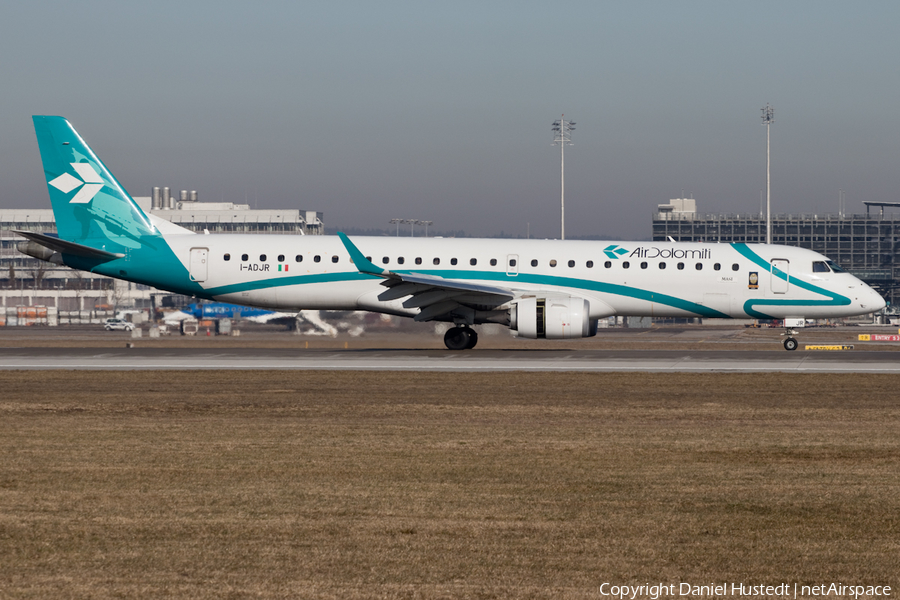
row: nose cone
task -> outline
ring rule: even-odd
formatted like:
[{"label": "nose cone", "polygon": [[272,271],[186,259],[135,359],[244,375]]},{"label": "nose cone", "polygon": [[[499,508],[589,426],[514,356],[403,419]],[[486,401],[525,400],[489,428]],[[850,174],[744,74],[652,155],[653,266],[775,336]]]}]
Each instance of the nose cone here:
[{"label": "nose cone", "polygon": [[877,291],[866,285],[866,289],[859,299],[861,308],[865,309],[868,312],[876,312],[885,308],[887,304],[885,300]]}]

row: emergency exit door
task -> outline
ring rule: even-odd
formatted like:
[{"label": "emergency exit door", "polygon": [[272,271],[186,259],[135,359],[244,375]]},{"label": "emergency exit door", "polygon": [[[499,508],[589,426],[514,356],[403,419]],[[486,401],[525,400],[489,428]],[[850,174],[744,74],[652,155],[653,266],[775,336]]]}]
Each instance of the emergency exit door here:
[{"label": "emergency exit door", "polygon": [[518,272],[518,255],[514,254],[510,254],[507,258],[507,276],[517,276]]},{"label": "emergency exit door", "polygon": [[198,282],[203,282],[207,279],[208,271],[208,248],[192,248],[190,251],[190,275],[192,280]]}]

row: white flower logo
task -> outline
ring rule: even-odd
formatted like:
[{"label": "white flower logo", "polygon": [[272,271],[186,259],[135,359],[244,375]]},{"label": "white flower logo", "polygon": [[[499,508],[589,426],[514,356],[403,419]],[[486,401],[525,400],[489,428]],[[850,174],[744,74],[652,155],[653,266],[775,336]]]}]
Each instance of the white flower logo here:
[{"label": "white flower logo", "polygon": [[64,193],[68,193],[77,188],[81,187],[77,194],[70,200],[70,203],[89,203],[94,197],[105,185],[99,174],[89,163],[70,163],[75,171],[80,177],[79,179],[67,173],[62,174],[48,183]]}]

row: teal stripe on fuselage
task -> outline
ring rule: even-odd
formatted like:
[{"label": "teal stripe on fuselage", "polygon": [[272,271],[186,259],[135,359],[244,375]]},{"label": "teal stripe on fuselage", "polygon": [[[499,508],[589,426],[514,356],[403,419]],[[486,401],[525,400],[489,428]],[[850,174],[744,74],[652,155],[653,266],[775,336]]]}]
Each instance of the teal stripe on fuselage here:
[{"label": "teal stripe on fuselage", "polygon": [[[404,270],[397,273],[416,273],[441,277],[448,280],[469,280],[503,282],[515,289],[523,283],[554,286],[593,291],[637,299],[669,306],[704,317],[731,318],[729,315],[699,304],[669,295],[621,285],[574,278],[542,275],[519,274],[515,276],[509,276],[504,272],[481,271],[433,270]],[[245,282],[204,290],[208,296],[217,296],[261,289],[294,285],[375,279],[382,278],[357,272],[343,272],[273,278],[251,282]]]},{"label": "teal stripe on fuselage", "polygon": [[254,281],[249,281],[206,289],[205,293],[211,296],[220,296],[228,294],[272,288],[309,284],[367,280],[373,279],[382,281],[382,277],[356,272],[337,272],[335,273],[327,273],[278,277]]},{"label": "teal stripe on fuselage", "polygon": [[770,319],[775,318],[770,315],[754,310],[753,306],[759,305],[778,306],[846,306],[851,304],[851,300],[844,296],[801,280],[795,277],[791,277],[779,269],[772,267],[771,263],[766,261],[755,253],[744,243],[734,243],[730,245],[740,254],[762,268],[788,283],[811,292],[828,297],[828,300],[798,300],[776,299],[751,299],[746,301],[743,308],[749,316],[756,318]]},{"label": "teal stripe on fuselage", "polygon": [[188,271],[177,258],[172,250],[161,236],[150,238],[149,236],[144,240],[145,246],[135,249],[125,247],[118,244],[116,239],[95,240],[92,246],[124,253],[125,257],[109,261],[99,261],[64,254],[64,263],[73,268],[147,285],[181,294],[207,299],[212,299],[198,283],[191,280]]}]

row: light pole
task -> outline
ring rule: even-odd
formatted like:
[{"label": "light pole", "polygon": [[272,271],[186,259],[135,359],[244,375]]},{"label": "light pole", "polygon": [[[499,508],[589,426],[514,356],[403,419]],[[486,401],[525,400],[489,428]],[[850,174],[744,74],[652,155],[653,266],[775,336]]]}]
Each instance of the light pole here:
[{"label": "light pole", "polygon": [[766,207],[767,221],[766,243],[771,245],[772,241],[771,206],[771,188],[770,165],[770,126],[774,121],[774,108],[768,104],[762,110],[762,124],[766,126],[767,130],[767,203]]},{"label": "light pole", "polygon": [[399,224],[410,224],[411,227],[410,232],[412,237],[414,237],[414,227],[416,224],[421,225],[425,225],[425,237],[427,237],[427,230],[428,226],[433,224],[433,221],[426,221],[415,219],[400,219],[396,218],[389,221],[392,224],[396,224],[397,227],[396,232],[397,237],[399,237]]},{"label": "light pole", "polygon": [[560,119],[553,122],[552,127],[552,131],[554,131],[554,138],[553,145],[559,145],[561,153],[561,240],[565,239],[564,195],[564,148],[568,145],[572,145],[571,138],[571,133],[574,129],[575,122],[564,120],[564,113]]}]

